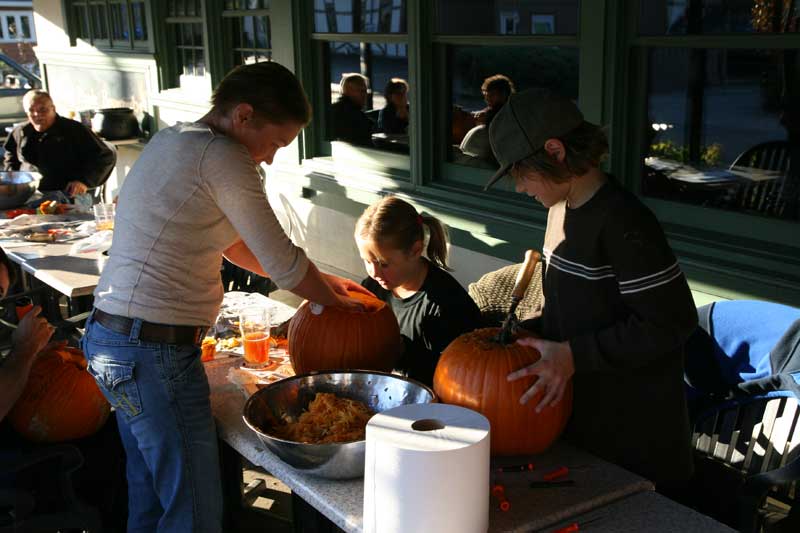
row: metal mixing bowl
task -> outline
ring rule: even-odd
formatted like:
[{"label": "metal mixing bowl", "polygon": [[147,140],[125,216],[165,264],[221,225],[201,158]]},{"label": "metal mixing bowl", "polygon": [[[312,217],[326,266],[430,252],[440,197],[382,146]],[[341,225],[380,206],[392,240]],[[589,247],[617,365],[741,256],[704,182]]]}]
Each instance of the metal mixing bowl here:
[{"label": "metal mixing bowl", "polygon": [[266,447],[291,466],[306,473],[331,479],[346,479],[360,477],[364,472],[365,440],[330,444],[310,444],[280,439],[270,434],[270,429],[288,416],[295,421],[318,392],[330,392],[342,397],[362,402],[376,413],[404,404],[435,402],[435,394],[430,388],[416,381],[386,373],[353,370],[324,372],[301,375],[275,382],[253,394],[245,404],[243,417],[246,424],[255,432]]},{"label": "metal mixing bowl", "polygon": [[42,175],[36,172],[12,171],[0,171],[0,209],[8,209],[18,207],[24,204],[32,195],[36,191]]}]

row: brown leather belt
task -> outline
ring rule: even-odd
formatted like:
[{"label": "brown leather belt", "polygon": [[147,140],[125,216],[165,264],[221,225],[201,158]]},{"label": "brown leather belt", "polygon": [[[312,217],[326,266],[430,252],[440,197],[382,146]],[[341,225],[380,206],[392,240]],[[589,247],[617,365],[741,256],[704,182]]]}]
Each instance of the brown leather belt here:
[{"label": "brown leather belt", "polygon": [[[158,324],[142,321],[138,339],[147,342],[182,345],[191,344],[200,345],[208,328],[195,326],[178,326]],[[92,315],[96,321],[106,328],[124,335],[129,335],[134,323],[133,319],[107,313],[99,309],[95,308]]]}]

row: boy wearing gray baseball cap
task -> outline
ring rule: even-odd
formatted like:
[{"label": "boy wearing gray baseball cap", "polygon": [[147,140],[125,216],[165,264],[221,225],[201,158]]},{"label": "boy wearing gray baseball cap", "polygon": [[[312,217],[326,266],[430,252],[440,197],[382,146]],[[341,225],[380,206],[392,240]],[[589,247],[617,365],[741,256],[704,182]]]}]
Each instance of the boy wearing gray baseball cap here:
[{"label": "boy wearing gray baseball cap", "polygon": [[573,380],[573,414],[564,436],[573,443],[655,481],[664,490],[680,486],[692,473],[689,425],[683,386],[683,344],[697,325],[696,309],[686,280],[655,216],[637,197],[598,167],[609,148],[603,129],[584,120],[583,114],[572,101],[544,88],[515,93],[495,117],[489,129],[490,143],[501,168],[486,185],[486,189],[508,174],[513,178],[517,192],[524,192],[549,209],[543,252],[546,263],[543,284],[545,303],[541,316],[532,324],[541,338],[523,339],[517,342],[535,347],[543,356],[537,363],[508,374],[509,381],[534,374],[539,379],[520,399],[522,404],[538,395],[535,410],[547,409],[561,400],[569,380]]}]

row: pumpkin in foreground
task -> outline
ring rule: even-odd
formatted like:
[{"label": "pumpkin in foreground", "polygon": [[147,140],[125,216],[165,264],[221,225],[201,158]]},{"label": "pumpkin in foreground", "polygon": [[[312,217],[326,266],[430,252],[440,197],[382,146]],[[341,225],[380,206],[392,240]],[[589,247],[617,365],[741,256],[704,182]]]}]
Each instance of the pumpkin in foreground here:
[{"label": "pumpkin in foreground", "polygon": [[535,407],[542,398],[542,391],[530,399],[526,405],[521,405],[518,400],[537,378],[533,376],[510,382],[505,377],[511,372],[532,364],[541,357],[535,348],[513,344],[504,345],[493,340],[500,328],[485,328],[464,334],[454,340],[442,353],[434,375],[434,389],[440,401],[469,408],[481,413],[489,419],[491,426],[491,450],[493,455],[512,455],[540,453],[548,448],[562,432],[570,416],[572,407],[572,381],[568,385],[560,404],[545,408],[539,413],[535,413]]},{"label": "pumpkin in foreground", "polygon": [[402,351],[403,345],[397,321],[390,307],[376,297],[357,292],[348,292],[350,296],[362,302],[367,308],[363,311],[353,311],[332,307],[324,307],[304,301],[290,322],[288,333],[288,349],[295,372],[301,374],[316,371],[343,369],[354,369],[384,371],[392,370]]},{"label": "pumpkin in foreground", "polygon": [[16,431],[27,439],[38,442],[58,442],[85,437],[98,431],[106,421],[110,412],[110,405],[100,391],[93,377],[86,371],[87,362],[82,350],[65,347],[60,347],[47,350],[39,355],[32,368],[25,388],[9,414],[9,420]]}]

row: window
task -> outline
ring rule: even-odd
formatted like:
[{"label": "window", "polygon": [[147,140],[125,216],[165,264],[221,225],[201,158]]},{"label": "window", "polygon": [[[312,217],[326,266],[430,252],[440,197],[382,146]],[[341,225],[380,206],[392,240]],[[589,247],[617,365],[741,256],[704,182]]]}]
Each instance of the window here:
[{"label": "window", "polygon": [[[764,217],[797,220],[800,196],[800,36],[797,32],[800,11],[784,12],[783,2],[756,2],[754,6],[731,1],[712,2],[642,1],[640,31],[645,34],[665,33],[674,36],[641,48],[647,68],[645,114],[639,128],[642,140],[641,192],[649,198]],[[731,35],[713,47],[690,46],[682,40],[687,34],[726,33]],[[740,37],[755,33],[788,34],[785,41],[773,41],[770,47],[760,47],[751,35],[745,44]]]},{"label": "window", "polygon": [[248,64],[272,59],[269,8],[269,0],[226,0],[225,9],[222,14],[225,19],[226,33],[231,37],[232,65]]},{"label": "window", "polygon": [[103,41],[109,39],[108,30],[108,21],[107,17],[108,11],[106,3],[107,2],[102,1],[98,2],[89,2],[89,10],[92,33],[93,40]]},{"label": "window", "polygon": [[19,21],[20,19],[21,35],[24,40],[29,40],[32,36],[30,17],[26,16],[20,16]]},{"label": "window", "polygon": [[206,65],[202,8],[200,0],[169,0],[168,7],[168,17],[166,21],[169,34],[175,46],[176,61],[177,69],[173,83],[177,86],[187,86],[192,84],[189,78],[206,78]]},{"label": "window", "polygon": [[147,0],[74,0],[69,3],[70,16],[69,21],[69,30],[72,40],[80,39],[88,42],[93,46],[104,49],[150,49],[150,32],[147,26]]},{"label": "window", "polygon": [[800,31],[797,20],[800,15],[800,7],[797,2],[777,0],[757,0],[745,2],[733,0],[640,0],[639,33],[646,36],[666,35],[752,34],[757,33],[796,33]]},{"label": "window", "polygon": [[536,34],[555,34],[555,16],[551,15],[533,14],[531,17],[531,33]]},{"label": "window", "polygon": [[0,20],[0,42],[36,42],[31,11],[25,12],[3,11]]},{"label": "window", "polygon": [[[578,0],[570,0],[555,2],[551,0],[520,0],[513,2],[486,2],[478,0],[463,1],[453,0],[436,0],[436,33],[443,35],[526,34],[545,34],[576,35],[578,27]],[[524,21],[530,21],[530,27],[526,27]],[[557,19],[562,26],[554,26]],[[502,6],[515,7],[513,11]],[[551,13],[555,5],[556,11]]]},{"label": "window", "polygon": [[17,40],[18,36],[17,28],[16,17],[10,16],[6,16],[6,26],[9,37],[9,39],[13,40]]},{"label": "window", "polygon": [[[322,61],[321,77],[323,88],[320,98],[327,111],[321,118],[325,141],[337,141],[361,147],[403,154],[409,153],[408,52],[406,29],[406,0],[314,0],[314,38]],[[330,155],[332,147],[326,143],[319,146],[320,155]],[[408,164],[396,159],[395,166],[404,167]]]},{"label": "window", "polygon": [[[515,2],[516,11],[506,11],[486,3],[476,3],[468,8],[455,0],[437,0],[435,26],[440,34],[434,38],[438,46],[446,98],[444,108],[446,115],[437,141],[442,144],[442,168],[438,180],[463,190],[480,191],[490,175],[498,167],[489,142],[489,125],[512,93],[535,87],[550,88],[577,101],[579,97],[580,56],[578,39],[570,34],[577,33],[578,15],[578,1],[558,2],[563,24],[559,31],[568,35],[554,41],[552,35],[556,31],[554,15],[540,16],[542,7],[552,7],[553,2],[541,1]],[[497,187],[497,191],[510,190],[512,183],[508,182]],[[523,27],[522,21],[530,21],[530,27]],[[464,37],[466,31],[476,36]],[[481,37],[487,33],[495,33],[490,37]]]},{"label": "window", "polygon": [[519,19],[519,12],[502,12],[500,16],[500,34],[506,34],[510,35],[518,33]]}]

